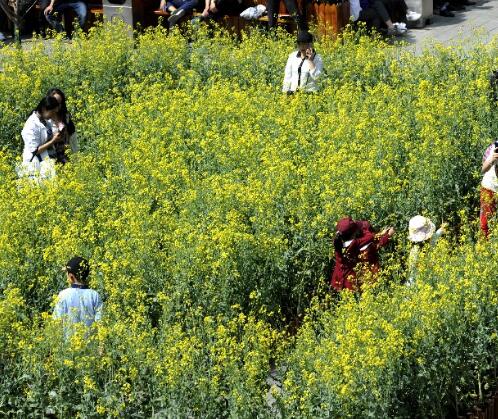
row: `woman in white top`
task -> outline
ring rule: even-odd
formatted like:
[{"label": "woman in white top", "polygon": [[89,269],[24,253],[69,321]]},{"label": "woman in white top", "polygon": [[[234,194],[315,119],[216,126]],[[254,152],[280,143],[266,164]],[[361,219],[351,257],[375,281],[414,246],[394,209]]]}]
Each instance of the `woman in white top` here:
[{"label": "woman in white top", "polygon": [[482,172],[483,176],[481,184],[480,201],[480,221],[481,229],[486,237],[488,237],[489,231],[489,219],[495,216],[497,208],[497,203],[496,194],[498,191],[498,187],[497,168],[496,163],[498,159],[498,141],[496,141],[488,146],[483,156]]},{"label": "woman in white top", "polygon": [[297,91],[312,92],[316,92],[318,88],[317,82],[323,70],[323,65],[321,56],[316,53],[313,48],[313,37],[308,31],[300,31],[297,40],[298,50],[289,55],[287,62],[283,84],[283,92],[291,94]]},{"label": "woman in white top", "polygon": [[53,147],[56,143],[62,140],[63,133],[59,132],[53,136],[51,119],[56,117],[59,107],[58,101],[53,96],[47,96],[40,101],[37,107],[30,116],[26,122],[21,133],[24,143],[24,147],[22,157],[24,169],[39,169],[40,163],[49,158],[49,149]]}]

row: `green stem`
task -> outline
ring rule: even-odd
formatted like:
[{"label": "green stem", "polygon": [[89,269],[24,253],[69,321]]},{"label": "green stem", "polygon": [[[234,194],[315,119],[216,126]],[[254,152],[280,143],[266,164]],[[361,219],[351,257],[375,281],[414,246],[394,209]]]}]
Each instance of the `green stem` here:
[{"label": "green stem", "polygon": [[479,396],[479,400],[482,401],[483,399],[482,389],[481,378],[480,372],[479,371],[477,376],[478,378],[478,384]]}]

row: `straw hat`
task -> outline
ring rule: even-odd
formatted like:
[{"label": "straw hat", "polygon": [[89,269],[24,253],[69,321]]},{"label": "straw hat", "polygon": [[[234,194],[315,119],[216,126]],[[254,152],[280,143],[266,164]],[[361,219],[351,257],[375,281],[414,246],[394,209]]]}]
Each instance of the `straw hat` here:
[{"label": "straw hat", "polygon": [[422,242],[431,238],[435,231],[436,227],[433,222],[429,219],[425,217],[418,215],[410,219],[409,224],[409,240],[415,243]]}]

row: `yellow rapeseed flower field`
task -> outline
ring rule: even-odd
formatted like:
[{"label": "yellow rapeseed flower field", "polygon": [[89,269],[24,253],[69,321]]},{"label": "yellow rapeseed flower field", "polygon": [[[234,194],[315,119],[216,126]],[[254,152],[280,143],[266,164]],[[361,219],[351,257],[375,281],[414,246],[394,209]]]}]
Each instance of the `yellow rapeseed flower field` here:
[{"label": "yellow rapeseed flower field", "polygon": [[[187,34],[155,28],[131,38],[120,24],[105,24],[67,44],[58,38],[49,45],[37,41],[29,51],[10,47],[0,49],[3,71],[0,75],[0,416],[113,417],[439,417],[461,414],[484,399],[496,385],[498,306],[498,240],[483,241],[477,236],[478,192],[482,152],[496,134],[498,109],[491,103],[488,76],[498,63],[498,40],[468,48],[436,46],[418,56],[378,39],[347,31],[339,39],[316,42],[326,70],[318,94],[287,96],[280,93],[285,60],[294,47],[294,38],[282,32],[272,37],[255,30],[236,40],[221,31],[190,28]],[[57,168],[57,178],[38,184],[16,178],[15,169],[22,151],[20,132],[27,117],[49,87],[64,89],[82,147],[66,166]],[[393,224],[398,231],[393,244],[383,253],[381,277],[361,294],[332,295],[326,286],[335,222],[344,215],[370,220],[378,228]],[[68,340],[51,314],[55,295],[67,285],[60,267],[75,253],[90,259],[91,285],[104,299],[104,318],[89,331],[80,328]],[[407,227],[409,218],[419,213],[450,223],[450,233],[434,249],[420,253],[417,283],[406,287]]]}]

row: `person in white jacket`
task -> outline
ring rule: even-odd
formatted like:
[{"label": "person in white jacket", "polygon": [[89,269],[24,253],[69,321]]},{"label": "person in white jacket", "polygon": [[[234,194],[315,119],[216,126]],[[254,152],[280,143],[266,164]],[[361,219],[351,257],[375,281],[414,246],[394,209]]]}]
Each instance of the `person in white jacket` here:
[{"label": "person in white jacket", "polygon": [[49,149],[53,148],[58,142],[63,140],[63,133],[59,132],[53,135],[51,120],[56,117],[59,107],[58,101],[53,96],[47,96],[40,101],[37,107],[27,120],[21,133],[24,145],[20,175],[32,176],[38,172],[43,168],[41,164],[49,160]]},{"label": "person in white jacket", "polygon": [[283,84],[283,92],[289,94],[299,91],[310,92],[314,92],[318,91],[318,86],[317,82],[323,71],[323,64],[321,56],[314,51],[313,44],[313,37],[308,31],[302,31],[298,33],[297,42],[298,50],[291,53],[288,58],[285,70],[285,74]]}]

